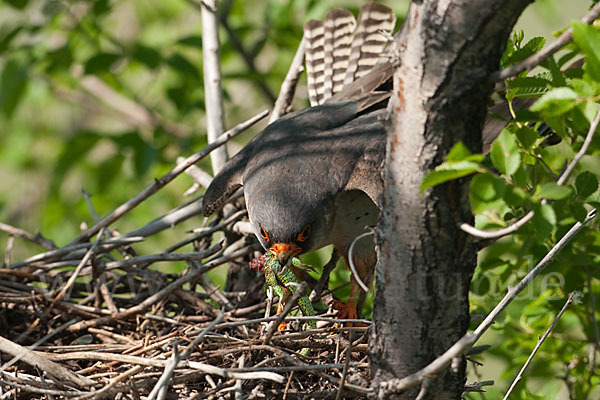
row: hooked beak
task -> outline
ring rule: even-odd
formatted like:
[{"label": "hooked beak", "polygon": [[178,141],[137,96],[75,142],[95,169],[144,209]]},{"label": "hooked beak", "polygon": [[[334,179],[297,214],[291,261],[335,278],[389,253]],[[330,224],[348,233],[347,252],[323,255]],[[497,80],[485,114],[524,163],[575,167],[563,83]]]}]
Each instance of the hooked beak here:
[{"label": "hooked beak", "polygon": [[301,248],[293,244],[283,243],[275,243],[270,249],[271,254],[275,255],[282,266],[285,266],[290,258],[300,253],[301,252]]}]

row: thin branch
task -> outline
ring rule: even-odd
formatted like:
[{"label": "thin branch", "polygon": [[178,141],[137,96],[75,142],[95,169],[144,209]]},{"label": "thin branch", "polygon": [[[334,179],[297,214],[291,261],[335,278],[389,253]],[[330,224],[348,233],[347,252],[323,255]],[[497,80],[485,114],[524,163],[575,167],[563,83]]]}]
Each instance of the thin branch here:
[{"label": "thin branch", "polygon": [[171,228],[177,224],[202,213],[202,202],[196,199],[182,206],[180,206],[153,220],[142,227],[130,232],[125,235],[126,237],[135,236],[147,237],[163,230]]},{"label": "thin branch", "polygon": [[287,112],[288,108],[289,108],[294,96],[296,87],[301,74],[304,70],[303,64],[305,52],[306,42],[304,38],[303,38],[300,43],[281,87],[279,95],[275,102],[273,110],[269,119],[269,123],[270,123],[278,119]]},{"label": "thin branch", "polygon": [[513,233],[517,231],[526,224],[532,219],[534,215],[534,211],[529,211],[527,214],[514,223],[504,228],[496,230],[490,231],[481,230],[474,227],[466,223],[460,223],[460,229],[469,234],[475,237],[482,239],[497,239],[502,237]]},{"label": "thin branch", "polygon": [[49,373],[60,385],[61,382],[69,382],[79,387],[87,387],[92,385],[96,382],[88,378],[75,373],[71,371],[67,368],[50,360],[43,354],[28,349],[1,336],[0,337],[0,349],[2,353],[8,354],[14,357],[21,357],[22,361],[32,366],[36,366]]},{"label": "thin branch", "polygon": [[39,245],[44,248],[48,250],[53,250],[57,248],[53,241],[45,238],[41,236],[41,234],[32,235],[32,234],[23,230],[4,223],[0,222],[0,231],[3,231],[9,234],[9,235],[19,237]]},{"label": "thin branch", "polygon": [[308,286],[306,282],[302,282],[297,289],[291,298],[287,303],[281,313],[276,316],[275,323],[270,325],[266,333],[262,344],[268,344],[268,343],[278,327],[287,315],[297,303],[300,298],[304,295]]},{"label": "thin branch", "polygon": [[87,251],[85,255],[75,269],[67,282],[56,296],[49,305],[44,312],[44,316],[47,317],[49,316],[51,311],[57,302],[62,300],[65,296],[66,292],[70,290],[82,269],[87,263],[89,259],[93,256],[95,251],[99,244],[106,228],[102,228],[99,233],[97,242],[96,240],[93,246]]},{"label": "thin branch", "polygon": [[267,110],[257,115],[229,130],[220,136],[213,142],[206,146],[198,152],[186,158],[184,162],[178,164],[167,173],[160,178],[156,179],[154,182],[128,201],[120,206],[99,222],[81,234],[71,242],[71,244],[80,242],[88,239],[97,233],[101,228],[109,225],[134,208],[146,199],[170,182],[189,167],[209,154],[214,150],[242,132],[269,114]]},{"label": "thin branch", "polygon": [[517,384],[522,378],[523,373],[535,355],[542,344],[553,329],[556,325],[568,306],[573,302],[574,293],[571,293],[560,311],[546,331],[544,333],[540,339],[539,337],[537,343],[526,361],[513,381],[507,392],[503,398],[505,400],[509,397],[511,393]]},{"label": "thin branch", "polygon": [[91,327],[100,325],[113,323],[118,320],[125,319],[131,316],[145,312],[149,308],[185,284],[198,278],[198,277],[214,268],[234,259],[245,255],[254,249],[250,247],[239,250],[230,255],[208,262],[198,269],[190,271],[185,275],[171,283],[161,290],[146,299],[137,305],[115,314],[89,320],[79,322],[68,329],[75,332]]},{"label": "thin branch", "polygon": [[28,347],[22,352],[16,355],[10,360],[1,366],[0,370],[0,374],[1,373],[14,364],[20,360],[27,354],[32,351],[33,351],[41,345],[56,335],[66,329],[71,325],[77,321],[73,319],[53,330]]},{"label": "thin branch", "polygon": [[[572,29],[570,28],[565,31],[556,39],[551,43],[540,51],[527,58],[519,63],[495,72],[490,75],[490,80],[495,81],[499,81],[516,75],[526,70],[530,70],[541,63],[553,54],[562,48],[571,41],[573,36]],[[581,20],[582,23],[590,24],[595,21],[600,14],[600,3],[597,3]]]},{"label": "thin branch", "polygon": [[[74,258],[83,255],[84,250],[94,245],[96,242],[88,243],[78,243],[67,245],[61,248],[38,254],[28,258],[22,261],[9,266],[10,269],[17,269],[27,265],[60,258],[67,255]],[[145,238],[140,236],[133,236],[129,237],[117,237],[101,241],[99,245],[100,248],[97,253],[109,251],[118,246],[140,242],[145,240]],[[76,254],[81,251],[81,255]]]},{"label": "thin branch", "polygon": [[108,270],[115,269],[138,264],[148,264],[157,262],[180,261],[195,261],[204,259],[216,253],[222,249],[222,242],[221,242],[209,249],[198,252],[190,253],[161,253],[135,257],[124,260],[112,261],[105,264],[105,269]]},{"label": "thin branch", "polygon": [[[207,131],[208,142],[212,143],[218,140],[221,135],[225,130],[224,120],[223,97],[221,85],[221,77],[219,53],[218,24],[217,19],[216,0],[203,0],[201,4],[202,34],[202,48],[206,113]],[[228,156],[226,147],[222,147],[211,154],[211,162],[214,174],[218,173],[227,162]]]},{"label": "thin branch", "polygon": [[354,278],[359,285],[363,291],[368,292],[370,288],[363,282],[358,273],[353,260],[353,250],[356,243],[361,239],[368,236],[375,235],[374,229],[364,233],[356,237],[352,242],[349,248],[348,253],[348,260],[351,271]]},{"label": "thin branch", "polygon": [[[208,187],[213,178],[211,175],[202,169],[194,165],[192,165],[186,170],[186,174],[190,176],[194,182],[199,187]],[[183,195],[188,196],[192,194],[192,193],[189,188]],[[185,157],[178,157],[177,160],[178,163],[183,161]]]},{"label": "thin branch", "polygon": [[222,321],[225,315],[223,312],[220,312],[216,319],[209,324],[189,345],[185,351],[180,354],[177,350],[176,352],[177,347],[175,345],[172,357],[168,360],[163,373],[151,392],[148,397],[149,400],[155,400],[161,388],[166,387],[179,362],[189,357],[190,353],[213,327]]},{"label": "thin branch", "polygon": [[346,350],[346,357],[345,362],[343,368],[342,376],[340,380],[338,391],[336,395],[336,400],[341,400],[344,386],[346,381],[349,366],[351,358],[352,347],[353,335],[353,331],[349,331],[348,344]]},{"label": "thin branch", "polygon": [[[592,141],[593,137],[597,130],[600,123],[600,112],[598,112],[591,124],[585,139],[583,145],[574,158],[560,177],[557,182],[558,185],[563,185],[567,180],[577,164],[586,153]],[[600,2],[596,5],[600,10]]]},{"label": "thin branch", "polygon": [[477,339],[492,325],[495,319],[516,297],[525,287],[531,283],[536,276],[540,274],[543,269],[553,261],[553,260],[562,250],[583,228],[590,221],[596,216],[596,209],[592,209],[588,214],[583,222],[576,222],[571,228],[560,240],[538,263],[516,286],[510,288],[505,296],[477,328],[473,333],[476,335]]}]

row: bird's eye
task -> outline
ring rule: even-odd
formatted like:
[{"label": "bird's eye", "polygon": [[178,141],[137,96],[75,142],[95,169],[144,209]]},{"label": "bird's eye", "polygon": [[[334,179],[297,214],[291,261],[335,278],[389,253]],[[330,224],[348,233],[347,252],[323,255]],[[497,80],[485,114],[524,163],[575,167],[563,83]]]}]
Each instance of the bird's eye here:
[{"label": "bird's eye", "polygon": [[265,241],[270,242],[270,238],[269,235],[265,229],[264,229],[262,225],[259,225],[260,229],[261,236]]},{"label": "bird's eye", "polygon": [[305,226],[303,230],[298,234],[296,240],[299,242],[303,242],[307,240],[310,237],[311,233],[311,228],[310,224],[306,226]]}]

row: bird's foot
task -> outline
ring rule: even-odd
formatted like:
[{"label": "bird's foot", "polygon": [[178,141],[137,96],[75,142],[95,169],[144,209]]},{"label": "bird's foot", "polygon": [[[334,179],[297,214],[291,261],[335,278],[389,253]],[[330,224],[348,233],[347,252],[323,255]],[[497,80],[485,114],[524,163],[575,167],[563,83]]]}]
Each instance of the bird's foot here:
[{"label": "bird's foot", "polygon": [[[358,315],[356,310],[356,306],[353,300],[347,303],[343,303],[342,301],[335,299],[332,305],[333,309],[338,311],[337,317],[340,319],[358,319]],[[355,322],[345,322],[343,327],[366,327],[367,325],[361,323]],[[335,322],[334,327],[339,328],[340,324]]]},{"label": "bird's foot", "polygon": [[[280,333],[281,332],[286,330],[286,323],[287,322],[283,321],[278,325],[277,329]],[[280,301],[278,305],[276,314],[280,314],[283,310],[283,305],[281,301]]]}]

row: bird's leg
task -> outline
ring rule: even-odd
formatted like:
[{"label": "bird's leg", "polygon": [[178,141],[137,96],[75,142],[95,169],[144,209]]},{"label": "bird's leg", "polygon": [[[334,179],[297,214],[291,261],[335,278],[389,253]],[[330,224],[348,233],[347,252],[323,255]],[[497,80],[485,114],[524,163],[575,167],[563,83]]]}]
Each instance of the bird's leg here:
[{"label": "bird's leg", "polygon": [[[354,274],[352,274],[350,284],[351,287],[348,301],[345,303],[336,300],[333,305],[334,309],[338,310],[338,318],[343,319],[358,319],[357,304],[357,299],[361,290]],[[363,262],[367,260],[355,259],[355,266],[361,280],[364,282],[370,270],[368,263]],[[355,326],[365,326],[362,324],[353,322],[349,322],[343,325],[350,327]],[[348,258],[344,257],[348,266],[349,265]],[[337,323],[335,326],[339,327]]]},{"label": "bird's leg", "polygon": [[[352,275],[351,282],[351,286],[350,295],[346,304],[338,300],[335,300],[333,305],[334,309],[338,310],[338,319],[356,319],[358,318],[356,306],[356,298],[360,288],[353,276]],[[348,322],[343,325],[350,327],[355,326],[355,323],[351,322]],[[339,324],[335,324],[335,327],[339,327]]]}]

